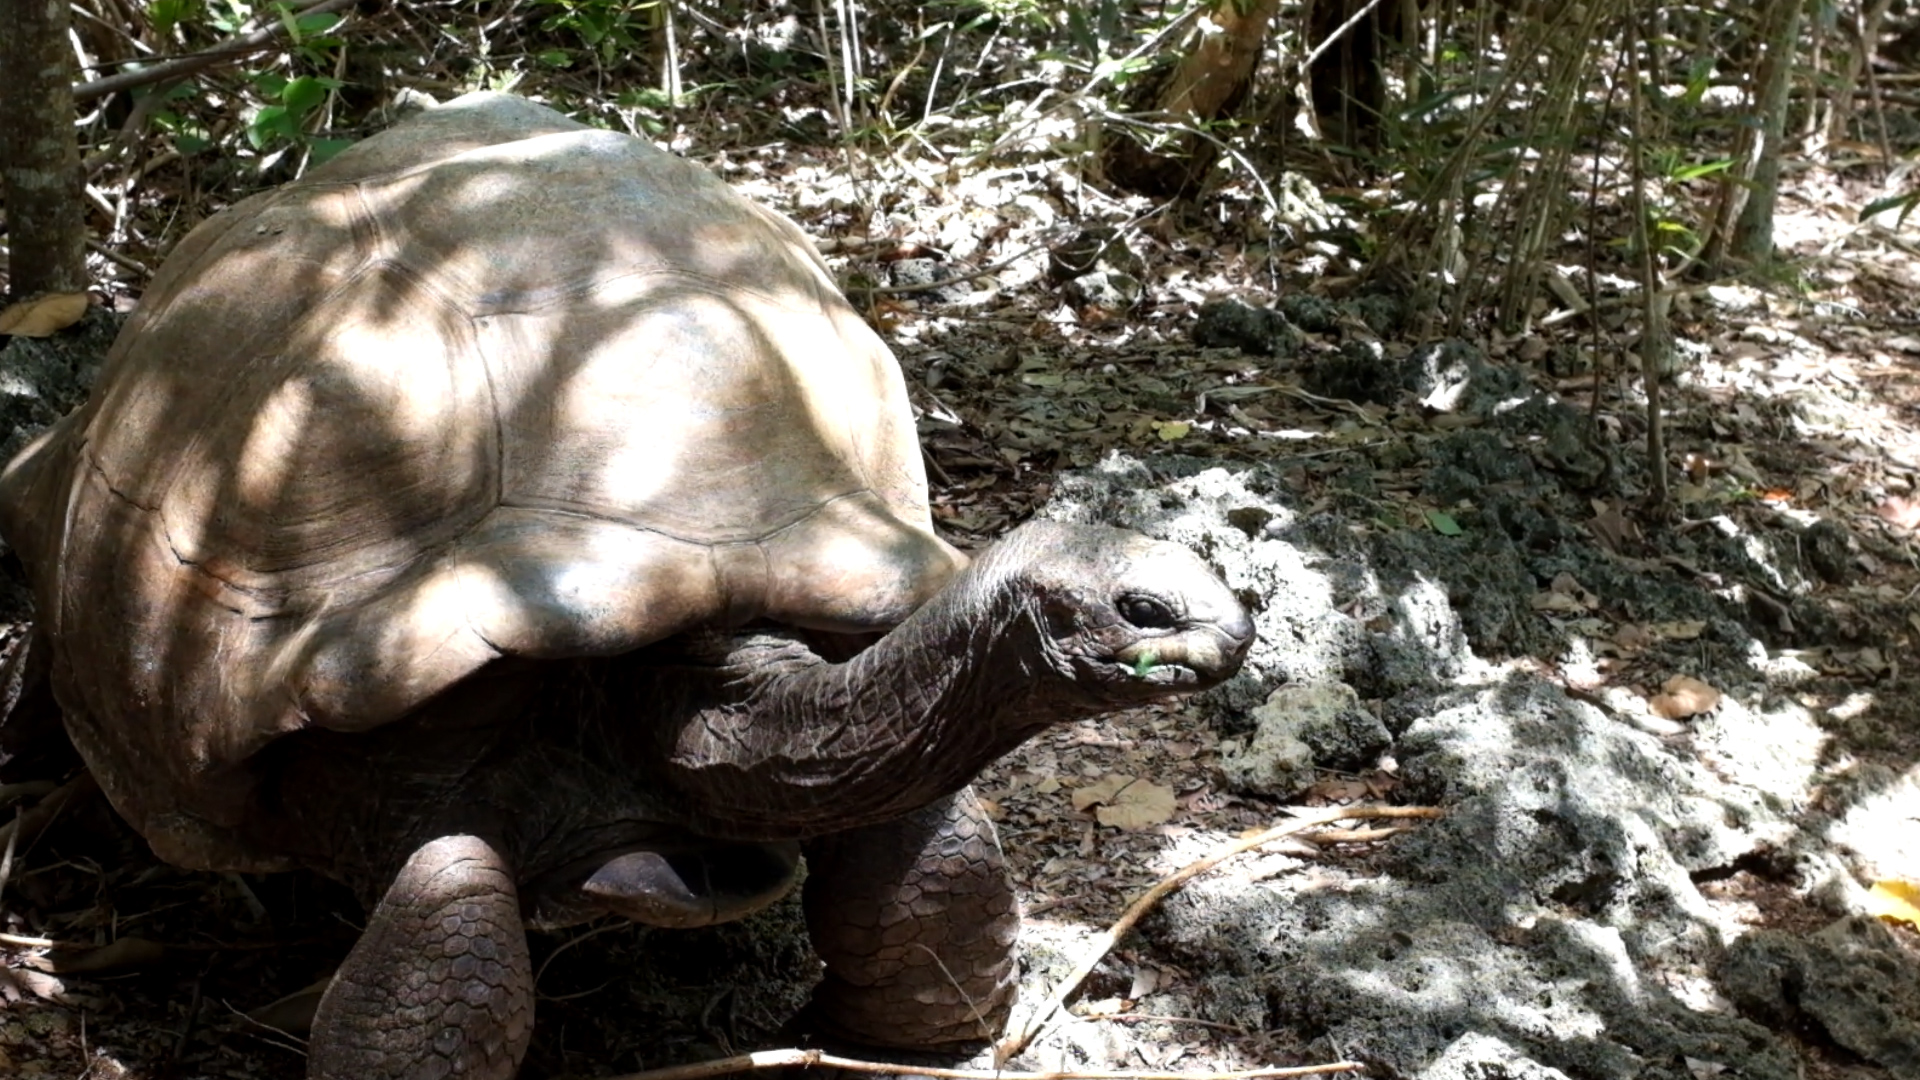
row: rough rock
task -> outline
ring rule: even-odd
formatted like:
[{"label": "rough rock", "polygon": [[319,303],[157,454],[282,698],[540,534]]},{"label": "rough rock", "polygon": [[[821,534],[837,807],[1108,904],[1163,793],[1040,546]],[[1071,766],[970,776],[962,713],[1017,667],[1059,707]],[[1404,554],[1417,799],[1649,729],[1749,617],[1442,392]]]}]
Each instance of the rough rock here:
[{"label": "rough rock", "polygon": [[1305,389],[1319,396],[1372,404],[1390,404],[1408,387],[1399,368],[1387,358],[1378,343],[1354,340],[1341,343],[1336,350],[1316,355],[1303,374],[1302,384]]},{"label": "rough rock", "polygon": [[1063,290],[1068,299],[1075,304],[1123,311],[1138,303],[1145,290],[1138,278],[1120,271],[1099,270],[1076,277],[1067,282]]},{"label": "rough rock", "polygon": [[1293,355],[1300,347],[1300,335],[1280,312],[1251,307],[1237,300],[1227,299],[1201,305],[1190,333],[1191,338],[1197,346],[1236,348],[1249,355],[1285,358]]},{"label": "rough rock", "polygon": [[1523,373],[1513,368],[1488,363],[1477,348],[1461,341],[1445,341],[1414,349],[1403,362],[1398,377],[1403,385],[1417,395],[1421,408],[1436,413],[1456,413],[1479,417],[1489,416],[1501,404],[1533,395]]},{"label": "rough rock", "polygon": [[47,338],[10,337],[0,352],[0,464],[10,460],[29,440],[84,400],[123,318],[96,306],[74,327]]},{"label": "rough rock", "polygon": [[1364,707],[1352,687],[1339,682],[1316,682],[1278,687],[1252,714],[1256,729],[1250,738],[1223,740],[1221,769],[1231,788],[1282,798],[1295,794],[1314,783],[1316,767],[1353,771],[1369,767],[1391,741],[1391,735],[1376,715]]},{"label": "rough rock", "polygon": [[1729,949],[1721,979],[1730,999],[1757,1021],[1774,1026],[1815,1027],[1836,1044],[1903,1077],[1920,1075],[1920,959],[1902,948],[1887,928],[1868,915],[1841,918],[1807,939],[1777,930],[1760,930],[1739,939]]},{"label": "rough rock", "polygon": [[895,260],[885,265],[889,284],[895,287],[916,287],[914,295],[936,303],[955,303],[965,300],[971,292],[971,285],[965,281],[952,280],[956,275],[950,264],[931,258],[908,258]]},{"label": "rough rock", "polygon": [[1454,1041],[1435,1061],[1419,1074],[1417,1080],[1568,1080],[1567,1075],[1560,1070],[1544,1066],[1522,1054],[1502,1040],[1479,1034],[1467,1034]]},{"label": "rough rock", "polygon": [[[1320,752],[1299,719],[1316,710],[1339,715],[1344,685],[1390,735],[1404,801],[1444,806],[1448,816],[1398,838],[1368,864],[1306,863],[1265,855],[1257,872],[1196,879],[1143,924],[1144,940],[1173,966],[1196,973],[1185,1001],[1142,1004],[1257,1030],[1285,1029],[1317,1059],[1361,1058],[1389,1076],[1576,1076],[1584,1080],[1789,1080],[1799,1075],[1795,1056],[1774,1029],[1738,1013],[1723,982],[1728,944],[1750,930],[1731,906],[1711,900],[1701,885],[1741,871],[1784,883],[1847,912],[1858,902],[1857,866],[1843,866],[1829,845],[1857,833],[1851,857],[1866,865],[1871,829],[1822,837],[1806,826],[1827,740],[1816,714],[1788,698],[1735,694],[1688,726],[1688,740],[1662,740],[1526,671],[1491,669],[1476,650],[1562,655],[1564,626],[1528,603],[1541,584],[1567,572],[1637,618],[1698,618],[1702,646],[1765,661],[1738,610],[1656,568],[1603,551],[1587,530],[1559,525],[1539,500],[1608,470],[1601,454],[1587,461],[1547,451],[1546,427],[1565,418],[1523,403],[1482,426],[1435,439],[1436,457],[1475,478],[1460,537],[1413,529],[1355,529],[1352,515],[1304,513],[1283,459],[1237,470],[1177,459],[1114,459],[1061,480],[1045,514],[1114,521],[1186,543],[1203,553],[1256,608],[1262,637],[1241,684],[1215,691],[1213,720],[1234,748],[1225,769],[1248,768],[1257,745],[1282,747],[1279,792]],[[1366,468],[1322,467],[1321,506],[1371,498]],[[1863,790],[1837,796],[1887,817],[1905,782],[1857,770]],[[1870,848],[1882,866],[1907,858],[1898,843]],[[1767,542],[1792,539],[1787,522]]]},{"label": "rough rock", "polygon": [[1792,1061],[1767,1030],[1717,1008],[1709,973],[1730,928],[1698,892],[1693,874],[1731,863],[1765,843],[1785,843],[1791,830],[1757,793],[1721,783],[1706,770],[1669,754],[1659,741],[1523,675],[1455,696],[1451,704],[1413,723],[1397,747],[1411,800],[1447,806],[1448,816],[1401,839],[1369,874],[1319,870],[1310,881],[1283,876],[1248,886],[1202,881],[1170,899],[1152,931],[1180,964],[1239,975],[1271,1004],[1267,1022],[1325,1042],[1328,1052],[1377,1060],[1410,1076],[1427,1067],[1464,1033],[1500,1038],[1542,1066],[1601,1080],[1690,1080],[1684,1058],[1723,1064],[1754,1080],[1789,1080]]}]

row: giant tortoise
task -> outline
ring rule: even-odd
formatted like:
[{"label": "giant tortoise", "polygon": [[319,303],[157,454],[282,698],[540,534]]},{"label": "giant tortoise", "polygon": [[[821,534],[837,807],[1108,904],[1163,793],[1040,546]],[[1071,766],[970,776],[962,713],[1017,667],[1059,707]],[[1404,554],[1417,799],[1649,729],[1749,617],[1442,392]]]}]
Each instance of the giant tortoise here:
[{"label": "giant tortoise", "polygon": [[935,1048],[987,1037],[1008,1008],[1017,913],[996,838],[967,784],[982,766],[1048,725],[1213,685],[1238,669],[1253,628],[1233,594],[1188,550],[1115,529],[1036,523],[1019,528],[972,563],[936,536],[904,381],[887,349],[842,297],[801,231],[682,159],[513,97],[479,93],[431,110],[355,146],[306,177],[207,220],[175,250],[117,341],[91,399],[12,461],[0,482],[0,528],[26,567],[64,723],[113,805],[169,863],[246,872],[306,866],[348,883],[370,907],[366,930],[333,979],[314,1019],[309,1075],[357,1080],[512,1076],[529,1042],[533,999],[525,931],[610,914],[669,928],[735,919],[784,895],[807,860],[803,907],[826,972],[811,1004],[823,1032],[874,1045]]}]

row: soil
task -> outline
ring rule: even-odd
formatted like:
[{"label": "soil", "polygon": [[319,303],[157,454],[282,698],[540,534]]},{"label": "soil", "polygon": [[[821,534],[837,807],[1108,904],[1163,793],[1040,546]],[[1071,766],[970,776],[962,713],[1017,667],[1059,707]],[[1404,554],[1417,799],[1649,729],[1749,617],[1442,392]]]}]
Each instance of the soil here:
[{"label": "soil", "polygon": [[[1343,289],[1303,272],[1266,292],[1263,262],[1198,217],[1163,222],[1122,259],[1106,221],[1062,272],[1042,258],[963,289],[864,297],[898,352],[917,401],[942,527],[972,547],[1031,514],[1123,524],[1189,544],[1212,561],[1257,612],[1262,637],[1243,677],[1200,700],[1066,727],[1035,740],[980,776],[1017,872],[1027,915],[1021,1021],[1134,897],[1184,864],[1301,806],[1388,803],[1441,807],[1443,818],[1298,838],[1231,860],[1172,895],[1098,964],[1089,983],[1014,1067],[1215,1069],[1354,1060],[1378,1077],[1909,1080],[1920,1075],[1920,934],[1870,914],[1920,879],[1920,608],[1920,342],[1910,335],[1916,266],[1896,240],[1791,203],[1781,228],[1806,276],[1797,295],[1718,283],[1675,302],[1681,361],[1664,400],[1672,500],[1650,503],[1644,397],[1588,327],[1443,340],[1393,290]],[[20,1076],[295,1078],[304,1065],[287,1020],[256,1011],[325,977],[353,941],[361,914],[344,891],[312,875],[196,875],[161,865],[96,796],[82,790],[0,872],[0,1074]],[[816,972],[791,903],[736,925],[671,933],[604,924],[535,939],[540,1016],[527,1078],[603,1076],[777,1045]],[[0,416],[14,445],[77,401],[114,328],[99,311],[77,332],[0,351]],[[778,184],[737,156],[721,172],[824,236],[843,210],[807,195],[825,173],[787,167]],[[71,771],[43,755],[6,761],[1,798],[28,816]],[[909,227],[936,235],[944,210],[926,207]],[[843,270],[872,252],[828,244]],[[1106,291],[1122,276],[1145,288],[1143,299]]]}]

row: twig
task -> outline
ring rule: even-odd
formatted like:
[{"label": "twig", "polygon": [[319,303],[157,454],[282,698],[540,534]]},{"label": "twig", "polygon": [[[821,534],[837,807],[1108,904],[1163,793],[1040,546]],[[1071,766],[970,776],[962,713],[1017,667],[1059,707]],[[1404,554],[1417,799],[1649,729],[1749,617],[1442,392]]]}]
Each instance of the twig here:
[{"label": "twig", "polygon": [[[191,54],[138,69],[96,79],[73,86],[73,98],[77,105],[106,95],[181,77],[215,65],[225,60],[259,51],[287,32],[284,21],[277,20],[256,31]],[[358,0],[321,0],[310,5],[295,5],[294,14],[323,14],[354,6]]]},{"label": "twig", "polygon": [[24,810],[16,805],[12,828],[8,831],[3,854],[0,854],[0,913],[4,913],[4,893],[11,874],[19,832],[19,823]]},{"label": "twig", "polygon": [[1329,829],[1300,838],[1306,842],[1318,845],[1357,843],[1371,843],[1386,839],[1409,830],[1405,825],[1368,829]]},{"label": "twig", "polygon": [[145,278],[152,278],[153,270],[139,261],[118,252],[96,241],[88,240],[87,245],[89,250],[118,265]]},{"label": "twig", "polygon": [[790,1067],[820,1067],[862,1072],[925,1076],[955,1080],[1277,1080],[1328,1073],[1356,1072],[1365,1067],[1361,1063],[1348,1061],[1320,1065],[1207,1072],[1095,1071],[1030,1072],[998,1070],[963,1070],[865,1061],[841,1057],[816,1050],[783,1049],[740,1055],[718,1060],[619,1075],[610,1080],[697,1080],[737,1072]]},{"label": "twig", "polygon": [[1444,813],[1436,808],[1367,805],[1335,808],[1285,822],[1258,834],[1229,843],[1212,854],[1186,866],[1160,881],[1134,902],[1095,944],[1074,971],[1058,985],[1053,996],[1027,1020],[1023,1030],[1003,1038],[995,1047],[995,1061],[1004,1062],[1024,1051],[1048,1019],[1072,997],[1097,965],[1153,906],[1186,882],[1231,857],[1308,829],[1347,819],[1378,818],[1438,818]]},{"label": "twig", "polygon": [[44,798],[12,822],[0,827],[0,836],[5,838],[4,843],[15,844],[15,836],[24,851],[75,797],[98,789],[91,772],[82,772]]},{"label": "twig", "polygon": [[1047,249],[1049,245],[1043,241],[1029,246],[993,263],[964,274],[929,282],[887,286],[846,287],[845,292],[851,297],[871,297],[910,294],[936,290],[951,285],[969,282],[989,276],[1007,268],[1028,256]]},{"label": "twig", "polygon": [[1055,101],[1046,108],[1017,121],[984,150],[964,162],[964,167],[976,167],[989,160],[1019,135],[1061,110],[1082,100],[1115,75],[1127,70],[1132,61],[1151,54],[1176,33],[1182,31],[1209,8],[1205,5],[1196,5],[1175,18],[1145,42],[1114,63],[1099,67],[1082,87]]},{"label": "twig", "polygon": [[1236,1025],[1206,1020],[1200,1018],[1148,1013],[1126,1012],[1124,1013],[1104,1013],[1085,1016],[1089,1020],[1130,1023],[1143,1022],[1156,1022],[1172,1024],[1184,1024],[1198,1026],[1230,1033],[1239,1036],[1246,1036],[1250,1034],[1245,1028]]}]

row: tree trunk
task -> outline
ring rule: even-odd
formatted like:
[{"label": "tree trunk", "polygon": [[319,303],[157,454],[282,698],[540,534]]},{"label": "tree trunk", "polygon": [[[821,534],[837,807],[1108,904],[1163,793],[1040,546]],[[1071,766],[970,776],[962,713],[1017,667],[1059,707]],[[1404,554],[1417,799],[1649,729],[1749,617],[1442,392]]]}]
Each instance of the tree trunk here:
[{"label": "tree trunk", "polygon": [[1800,0],[1770,0],[1760,16],[1751,51],[1748,100],[1752,122],[1739,125],[1732,156],[1736,166],[1722,176],[1708,238],[1699,261],[1709,269],[1724,269],[1728,261],[1763,261],[1771,256],[1773,217],[1790,76],[1801,9]]},{"label": "tree trunk", "polygon": [[1755,110],[1759,125],[1759,146],[1749,195],[1735,225],[1728,251],[1733,258],[1755,264],[1770,261],[1773,251],[1773,214],[1776,201],[1792,69],[1803,5],[1799,0],[1770,0],[1763,29],[1765,51],[1755,69]]},{"label": "tree trunk", "polygon": [[7,106],[0,110],[0,195],[5,201],[10,254],[9,287],[15,298],[46,291],[70,292],[85,289],[85,225],[82,213],[82,177],[74,128],[68,0],[0,0],[0,98]]},{"label": "tree trunk", "polygon": [[1383,43],[1401,35],[1406,13],[1401,0],[1311,0],[1308,28],[1308,47],[1319,52],[1307,69],[1310,97],[1322,133],[1328,140],[1357,150],[1378,145],[1382,118],[1386,105],[1386,78],[1382,63]]},{"label": "tree trunk", "polygon": [[[1247,99],[1279,0],[1215,0],[1187,54],[1170,67],[1165,77],[1153,85],[1150,109],[1165,124],[1189,128],[1229,116]],[[1148,195],[1175,196],[1198,186],[1217,157],[1217,144],[1198,135],[1176,133],[1162,145],[1149,146],[1135,132],[1114,132],[1105,154],[1104,169],[1107,176],[1122,186]]]}]

